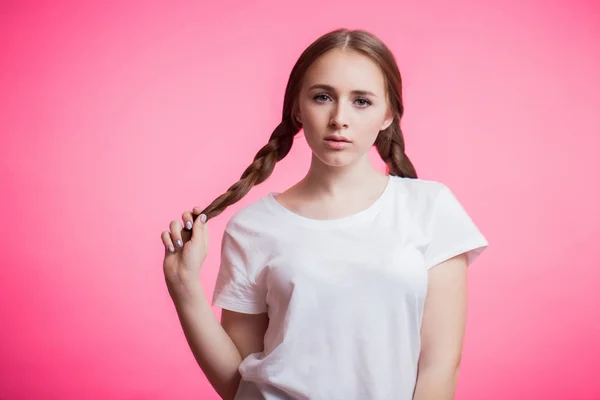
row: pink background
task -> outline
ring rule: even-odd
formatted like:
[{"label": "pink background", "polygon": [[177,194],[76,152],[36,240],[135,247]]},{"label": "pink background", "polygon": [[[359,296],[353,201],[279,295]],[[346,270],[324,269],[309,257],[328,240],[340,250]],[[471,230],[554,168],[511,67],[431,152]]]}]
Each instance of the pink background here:
[{"label": "pink background", "polygon": [[[217,399],[191,355],[164,284],[160,232],[193,205],[205,205],[236,180],[279,121],[284,88],[291,67],[303,49],[318,36],[337,27],[364,28],[380,36],[396,55],[403,75],[406,113],[403,123],[408,152],[422,178],[442,181],[451,187],[490,242],[490,247],[470,271],[469,320],[456,399],[600,399],[599,239],[600,55],[600,3],[592,1],[517,2],[443,1],[375,1],[232,2],[117,2],[2,2],[0,6],[0,176],[2,224],[0,262],[0,399]],[[278,165],[272,177],[210,224],[211,249],[200,279],[211,296],[218,265],[221,234],[225,223],[235,210],[269,192],[284,189],[305,174],[310,152],[300,135],[288,158]]]}]

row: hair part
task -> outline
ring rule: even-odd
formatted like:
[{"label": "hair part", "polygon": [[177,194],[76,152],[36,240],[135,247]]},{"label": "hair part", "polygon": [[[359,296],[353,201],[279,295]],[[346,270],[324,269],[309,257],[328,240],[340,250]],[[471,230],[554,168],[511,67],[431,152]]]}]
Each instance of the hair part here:
[{"label": "hair part", "polygon": [[292,69],[285,91],[282,114],[282,120],[272,133],[267,144],[260,149],[252,162],[242,174],[240,180],[229,187],[227,191],[218,197],[201,212],[209,219],[216,217],[228,207],[241,200],[253,187],[265,181],[272,173],[277,162],[282,160],[290,151],[294,138],[303,126],[295,119],[298,109],[298,98],[306,71],[320,56],[333,49],[353,50],[368,56],[380,67],[385,79],[389,106],[394,118],[392,124],[387,128],[379,132],[374,144],[387,167],[387,173],[391,175],[417,179],[415,168],[405,153],[405,144],[400,122],[404,112],[402,96],[402,79],[395,58],[387,46],[376,36],[364,30],[337,29],[321,36],[305,49]]}]

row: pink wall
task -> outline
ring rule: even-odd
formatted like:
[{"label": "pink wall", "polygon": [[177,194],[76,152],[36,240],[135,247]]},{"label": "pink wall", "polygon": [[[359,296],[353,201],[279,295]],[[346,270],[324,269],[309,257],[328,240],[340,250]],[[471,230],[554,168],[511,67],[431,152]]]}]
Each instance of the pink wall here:
[{"label": "pink wall", "polygon": [[[403,123],[409,153],[423,178],[440,180],[452,187],[490,242],[490,247],[470,272],[470,313],[457,399],[600,399],[599,239],[600,55],[600,5],[595,1],[498,2],[493,6],[477,1],[432,2],[380,1],[285,2],[273,1],[225,2],[210,6],[156,1],[141,7],[113,3],[3,2],[0,6],[0,165],[2,230],[0,260],[0,399],[212,399],[217,398],[192,358],[163,282],[160,232],[185,209],[208,203],[236,180],[278,123],[284,87],[291,67],[303,48],[322,33],[341,26],[371,30],[387,42],[397,56],[405,84],[406,116]],[[278,166],[272,178],[210,224],[212,245],[201,279],[211,295],[217,270],[219,243],[225,222],[241,206],[300,178],[309,162],[309,150],[301,137],[286,160]]]}]

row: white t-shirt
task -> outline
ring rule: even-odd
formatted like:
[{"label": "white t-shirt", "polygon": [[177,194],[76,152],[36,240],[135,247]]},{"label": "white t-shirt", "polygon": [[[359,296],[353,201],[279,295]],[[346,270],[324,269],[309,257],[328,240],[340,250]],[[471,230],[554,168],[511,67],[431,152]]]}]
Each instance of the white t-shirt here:
[{"label": "white t-shirt", "polygon": [[384,192],[369,208],[347,217],[327,220],[308,219],[292,212],[279,203],[271,193],[241,209],[228,221],[222,242],[222,258],[212,303],[222,308],[245,313],[268,313],[270,320],[264,340],[264,351],[247,356],[238,368],[243,378],[235,399],[411,400],[416,383],[420,344],[420,330],[428,281],[428,269],[456,255],[467,252],[469,266],[489,244],[447,186],[434,181],[391,176]]}]

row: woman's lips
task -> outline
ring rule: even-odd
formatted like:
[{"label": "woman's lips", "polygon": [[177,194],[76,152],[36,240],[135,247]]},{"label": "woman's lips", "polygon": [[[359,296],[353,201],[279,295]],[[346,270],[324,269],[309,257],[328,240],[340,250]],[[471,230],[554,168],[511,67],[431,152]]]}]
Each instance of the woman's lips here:
[{"label": "woman's lips", "polygon": [[337,134],[333,134],[331,135],[327,135],[329,136],[325,137],[325,140],[330,141],[338,141],[351,143],[351,141],[345,137],[341,135]]},{"label": "woman's lips", "polygon": [[341,150],[350,147],[352,143],[348,140],[342,137],[329,137],[325,138],[325,145],[331,149],[337,150]]}]

